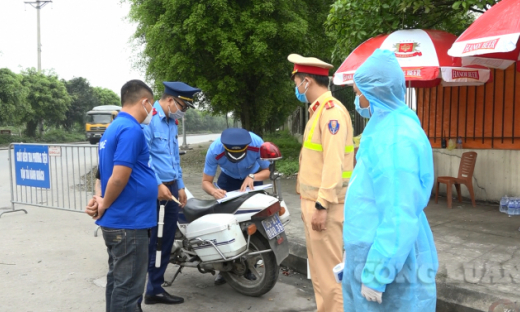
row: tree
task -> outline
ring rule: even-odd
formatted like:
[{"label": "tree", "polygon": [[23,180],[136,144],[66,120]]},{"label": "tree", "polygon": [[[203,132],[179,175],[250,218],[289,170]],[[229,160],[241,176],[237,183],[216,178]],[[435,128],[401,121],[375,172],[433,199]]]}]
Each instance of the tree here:
[{"label": "tree", "polygon": [[114,105],[121,106],[121,100],[119,96],[116,93],[109,89],[105,88],[98,87],[94,87],[93,89],[94,95],[97,100],[98,105]]},{"label": "tree", "polygon": [[475,13],[483,13],[499,0],[387,0],[383,1],[377,0],[337,0],[332,6],[326,24],[328,33],[337,40],[333,54],[335,61],[341,61],[354,49],[360,44],[371,37],[401,29],[435,29],[447,31],[459,36],[475,19]]},{"label": "tree", "polygon": [[83,125],[86,112],[87,112],[95,106],[100,105],[99,100],[96,96],[93,89],[87,79],[80,77],[76,77],[68,81],[62,80],[65,84],[67,91],[71,97],[72,101],[70,107],[66,113],[66,117],[61,123],[64,128],[70,131],[75,124]]},{"label": "tree", "polygon": [[14,73],[10,70],[6,68],[1,68],[0,73],[0,124],[19,125],[26,116],[27,114],[33,112],[26,100],[28,89],[22,85],[22,76]]},{"label": "tree", "polygon": [[71,98],[67,92],[65,85],[56,75],[52,74],[39,73],[33,68],[23,71],[22,84],[29,89],[27,100],[32,108],[32,112],[26,116],[26,131],[29,136],[35,136],[38,125],[40,126],[40,136],[43,131],[43,123],[54,125],[58,124],[66,118],[66,113],[69,108],[71,102]]},{"label": "tree", "polygon": [[146,44],[141,56],[141,63],[146,70],[147,78],[155,82],[157,90],[162,90],[162,81],[180,80],[203,89],[212,113],[221,115],[231,113],[239,117],[244,128],[261,134],[266,123],[274,115],[280,113],[279,107],[284,107],[283,112],[291,111],[299,105],[293,94],[294,87],[288,76],[293,67],[286,59],[291,52],[329,60],[333,45],[320,23],[325,19],[332,0],[255,0],[239,1],[217,0],[126,0],[131,4],[130,19],[138,24],[135,36],[137,44]]}]

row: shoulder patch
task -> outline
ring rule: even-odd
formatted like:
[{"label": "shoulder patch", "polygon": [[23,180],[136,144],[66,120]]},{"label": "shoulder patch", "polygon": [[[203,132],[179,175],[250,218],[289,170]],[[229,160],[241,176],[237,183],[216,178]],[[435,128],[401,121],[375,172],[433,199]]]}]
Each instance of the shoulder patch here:
[{"label": "shoulder patch", "polygon": [[318,108],[320,104],[321,103],[317,102],[312,106],[312,110],[315,111],[316,111],[317,107]]},{"label": "shoulder patch", "polygon": [[152,116],[155,116],[157,113],[156,109],[154,107],[152,111]]},{"label": "shoulder patch", "polygon": [[335,104],[334,103],[332,100],[328,102],[325,104],[325,107],[327,110],[333,108]]},{"label": "shoulder patch", "polygon": [[331,134],[334,135],[339,132],[340,125],[338,121],[339,120],[330,120],[328,124],[328,128]]},{"label": "shoulder patch", "polygon": [[177,119],[175,121],[176,126],[177,125],[179,124],[179,123]]},{"label": "shoulder patch", "polygon": [[225,152],[223,152],[219,154],[214,158],[217,160],[221,159],[225,154]]},{"label": "shoulder patch", "polygon": [[248,146],[247,149],[248,150],[255,152],[259,152],[260,149],[258,147]]}]

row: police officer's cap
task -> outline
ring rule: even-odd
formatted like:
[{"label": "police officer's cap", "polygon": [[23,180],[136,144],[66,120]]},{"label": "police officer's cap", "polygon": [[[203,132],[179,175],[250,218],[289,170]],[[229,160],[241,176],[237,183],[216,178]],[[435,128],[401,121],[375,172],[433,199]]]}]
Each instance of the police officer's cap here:
[{"label": "police officer's cap", "polygon": [[162,82],[165,87],[164,93],[177,97],[181,99],[189,106],[193,108],[193,98],[194,94],[200,92],[201,90],[197,88],[189,86],[189,85],[183,82]]},{"label": "police officer's cap", "polygon": [[221,138],[221,142],[223,145],[226,152],[226,155],[230,161],[237,162],[244,158],[247,150],[248,145],[252,142],[251,135],[247,130],[240,128],[228,128],[222,132]]},{"label": "police officer's cap", "polygon": [[288,61],[294,64],[294,68],[291,75],[292,79],[296,73],[304,73],[317,75],[324,76],[329,76],[329,69],[333,68],[333,65],[332,65],[314,57],[304,57],[298,54],[290,54],[288,57]]}]

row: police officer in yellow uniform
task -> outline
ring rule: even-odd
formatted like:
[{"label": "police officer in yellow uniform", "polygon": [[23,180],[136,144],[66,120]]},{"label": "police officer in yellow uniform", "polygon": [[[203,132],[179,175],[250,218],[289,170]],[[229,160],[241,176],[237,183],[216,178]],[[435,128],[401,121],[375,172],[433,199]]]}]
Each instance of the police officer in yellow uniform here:
[{"label": "police officer in yellow uniform", "polygon": [[343,312],[342,286],[334,280],[333,267],[343,261],[342,232],[344,209],[343,205],[348,184],[353,168],[354,153],[353,138],[353,129],[349,113],[339,100],[333,97],[328,89],[329,81],[328,75],[332,65],[315,58],[291,54],[287,59],[295,65],[291,77],[295,84],[295,95],[301,102],[310,103],[309,112],[310,116],[306,126],[300,155],[297,191],[301,196],[302,217],[305,227],[307,250],[312,281],[314,289],[318,312]]}]

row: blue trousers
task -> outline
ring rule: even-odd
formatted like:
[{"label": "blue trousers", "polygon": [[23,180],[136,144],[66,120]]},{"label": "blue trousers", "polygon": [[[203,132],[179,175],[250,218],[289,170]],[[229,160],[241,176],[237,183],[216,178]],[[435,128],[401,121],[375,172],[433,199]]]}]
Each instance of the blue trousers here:
[{"label": "blue trousers", "polygon": [[101,228],[109,257],[108,263],[110,268],[107,275],[106,296],[106,312],[134,312],[138,301],[142,294],[145,285],[146,277],[148,255],[147,248],[149,239],[147,229],[138,230],[118,229],[102,227]]},{"label": "blue trousers", "polygon": [[[162,287],[164,280],[164,274],[168,265],[177,227],[179,209],[179,205],[173,201],[167,201],[165,207],[164,212],[164,221],[162,243],[162,248],[161,259],[156,260],[157,226],[151,228],[149,249],[148,276],[148,280],[146,290],[146,295],[151,295],[151,296],[163,293],[165,291]],[[178,197],[178,187],[176,183],[166,187],[168,187],[173,196]],[[161,262],[161,263],[159,268],[154,267],[157,260]],[[160,205],[159,200],[157,203],[157,209],[159,212]]]},{"label": "blue trousers", "polygon": [[[244,179],[236,179],[228,175],[223,172],[221,172],[218,178],[217,183],[218,187],[226,191],[227,192],[235,191],[240,189],[244,181]],[[254,185],[263,185],[263,181],[256,181],[255,180]]]}]

